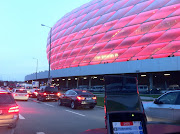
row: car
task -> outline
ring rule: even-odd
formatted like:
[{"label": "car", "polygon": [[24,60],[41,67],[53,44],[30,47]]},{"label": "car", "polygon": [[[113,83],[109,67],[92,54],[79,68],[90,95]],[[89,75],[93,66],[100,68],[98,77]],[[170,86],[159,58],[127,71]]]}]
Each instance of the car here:
[{"label": "car", "polygon": [[42,101],[53,100],[57,101],[60,95],[60,92],[59,92],[57,87],[51,86],[42,86],[41,88],[40,86],[39,94],[38,92],[37,99],[38,101]]},{"label": "car", "polygon": [[36,98],[40,90],[41,89],[32,89],[29,93],[29,97]]},{"label": "car", "polygon": [[12,95],[9,91],[4,90],[0,90],[0,106],[1,104],[0,111],[0,126],[3,127],[15,128],[18,120],[19,118],[19,107],[16,103]]},{"label": "car", "polygon": [[93,93],[90,92],[85,90],[76,89],[72,89],[67,91],[63,94],[61,95],[60,96],[58,100],[58,105],[67,105],[71,107],[73,109],[75,109],[79,107],[90,107],[88,108],[93,109],[96,105],[97,104],[96,97]]},{"label": "car", "polygon": [[144,107],[148,122],[154,122],[167,123],[180,124],[180,90],[175,90],[173,91],[169,91],[165,93],[158,98],[153,101],[155,102],[144,103]]},{"label": "car", "polygon": [[23,100],[28,101],[29,97],[29,95],[27,91],[28,90],[22,89],[13,89],[13,96],[15,100]]}]

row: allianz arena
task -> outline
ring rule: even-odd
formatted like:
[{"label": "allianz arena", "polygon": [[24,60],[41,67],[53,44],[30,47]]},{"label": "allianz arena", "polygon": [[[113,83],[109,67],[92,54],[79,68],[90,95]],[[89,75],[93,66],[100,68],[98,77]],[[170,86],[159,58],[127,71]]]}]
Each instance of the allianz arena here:
[{"label": "allianz arena", "polygon": [[[49,32],[47,43],[47,60],[50,56],[50,61],[52,73],[51,72],[53,78],[60,78],[97,75],[110,74],[144,74],[149,73],[150,77],[147,79],[152,79],[153,75],[159,72],[163,74],[167,72],[177,74],[180,69],[180,4],[179,0],[93,0],[88,3],[81,6],[68,13],[58,21],[56,23],[52,28],[52,33]],[[47,72],[42,72],[38,74],[40,79],[42,80],[47,78]],[[34,74],[30,74],[25,77],[25,81],[34,79]],[[50,34],[51,36],[51,48],[50,45]],[[175,84],[180,84],[180,83],[172,83]]]}]

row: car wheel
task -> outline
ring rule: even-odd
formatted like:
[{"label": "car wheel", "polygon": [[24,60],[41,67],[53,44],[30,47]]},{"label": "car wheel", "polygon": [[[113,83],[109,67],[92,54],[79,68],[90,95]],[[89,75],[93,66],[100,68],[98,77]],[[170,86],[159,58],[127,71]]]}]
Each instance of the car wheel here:
[{"label": "car wheel", "polygon": [[62,106],[62,100],[60,99],[58,99],[58,105],[61,106]]},{"label": "car wheel", "polygon": [[9,129],[14,128],[16,127],[16,123],[14,123],[8,126],[8,128],[11,128]]},{"label": "car wheel", "polygon": [[72,109],[76,109],[76,106],[73,100],[71,103],[71,107]]},{"label": "car wheel", "polygon": [[88,108],[92,109],[96,106],[91,106]]},{"label": "car wheel", "polygon": [[37,101],[39,101],[39,97],[37,97]]}]

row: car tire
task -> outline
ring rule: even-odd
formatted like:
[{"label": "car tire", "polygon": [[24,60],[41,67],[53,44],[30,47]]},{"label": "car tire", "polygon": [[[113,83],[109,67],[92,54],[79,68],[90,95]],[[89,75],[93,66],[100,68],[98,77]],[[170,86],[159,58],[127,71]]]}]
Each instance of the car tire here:
[{"label": "car tire", "polygon": [[60,106],[64,105],[62,103],[62,100],[60,99],[58,99],[58,105]]},{"label": "car tire", "polygon": [[89,109],[92,109],[96,106],[90,106]]},{"label": "car tire", "polygon": [[16,123],[12,124],[7,127],[11,129],[13,128],[16,128]]},{"label": "car tire", "polygon": [[72,109],[76,109],[76,106],[74,101],[71,102],[71,107]]},{"label": "car tire", "polygon": [[39,101],[39,97],[37,97],[37,101]]}]

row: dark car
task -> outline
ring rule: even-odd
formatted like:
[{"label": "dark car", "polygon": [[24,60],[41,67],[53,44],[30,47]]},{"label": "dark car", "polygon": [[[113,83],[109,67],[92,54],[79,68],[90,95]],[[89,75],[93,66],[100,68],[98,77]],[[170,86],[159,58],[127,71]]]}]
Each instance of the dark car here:
[{"label": "dark car", "polygon": [[92,93],[85,90],[73,89],[67,91],[59,97],[58,101],[58,105],[66,105],[71,106],[72,109],[76,109],[78,107],[90,107],[88,108],[93,109],[97,103],[96,100],[96,96]]},{"label": "dark car", "polygon": [[41,89],[32,89],[29,93],[29,97],[36,98],[40,90]]},{"label": "dark car", "polygon": [[43,101],[50,100],[56,100],[57,101],[60,95],[60,92],[58,92],[58,88],[53,86],[42,86],[42,88],[41,86],[37,96],[37,100]]},{"label": "dark car", "polygon": [[4,126],[11,128],[15,128],[16,126],[16,124],[19,118],[19,107],[16,103],[11,93],[7,91],[3,90],[0,90],[0,126],[2,127],[6,127]]}]

